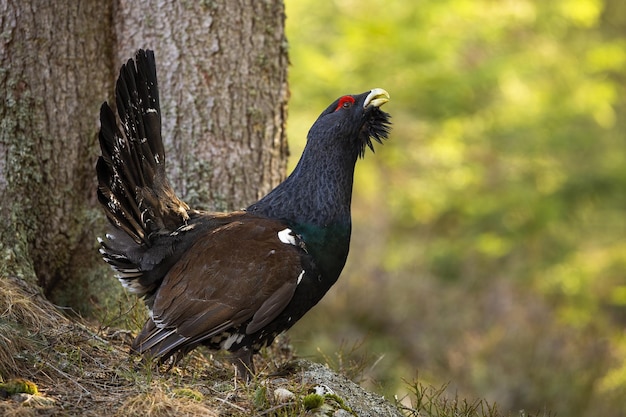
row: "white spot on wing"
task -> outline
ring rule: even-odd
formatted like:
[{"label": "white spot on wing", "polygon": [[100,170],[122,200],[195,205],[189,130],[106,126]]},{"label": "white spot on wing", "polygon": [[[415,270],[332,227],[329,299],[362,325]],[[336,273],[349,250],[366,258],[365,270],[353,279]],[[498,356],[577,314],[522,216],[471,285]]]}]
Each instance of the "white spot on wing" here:
[{"label": "white spot on wing", "polygon": [[280,241],[286,244],[296,245],[296,241],[291,229],[287,228],[278,232],[278,237]]},{"label": "white spot on wing", "polygon": [[135,280],[126,278],[120,274],[117,277],[120,282],[125,289],[130,292],[136,294],[142,294],[146,292],[146,288],[138,282]]},{"label": "white spot on wing", "polygon": [[[176,236],[181,232],[186,232],[191,230],[194,229],[195,225],[196,224],[190,224],[188,225],[184,225],[180,227],[171,233],[170,232],[170,236]],[[183,207],[179,207],[181,211],[185,209],[181,208]]]},{"label": "white spot on wing", "polygon": [[159,318],[154,316],[154,314],[151,309],[149,314],[150,316],[150,317],[157,328],[164,328],[165,326],[162,319]]},{"label": "white spot on wing", "polygon": [[226,350],[230,349],[233,344],[241,342],[245,335],[246,334],[241,334],[235,333],[227,337],[221,344],[222,349]]},{"label": "white spot on wing", "polygon": [[195,226],[195,224],[188,224],[190,225],[185,225],[180,227],[178,230],[184,232],[192,230]]},{"label": "white spot on wing", "polygon": [[305,272],[303,269],[302,271],[298,277],[297,280],[297,285],[299,285],[302,280],[303,277]]}]

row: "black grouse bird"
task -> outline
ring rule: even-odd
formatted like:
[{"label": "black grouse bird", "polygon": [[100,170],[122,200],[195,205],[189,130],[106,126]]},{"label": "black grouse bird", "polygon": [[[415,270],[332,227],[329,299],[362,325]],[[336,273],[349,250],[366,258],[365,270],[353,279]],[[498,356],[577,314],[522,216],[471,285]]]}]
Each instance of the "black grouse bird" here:
[{"label": "black grouse bird", "polygon": [[324,110],[310,130],[302,157],[291,175],[267,195],[244,210],[227,213],[218,213],[193,210],[176,196],[166,177],[155,59],[152,51],[139,50],[135,57],[122,66],[116,86],[116,103],[122,130],[117,125],[115,115],[106,102],[101,107],[99,140],[102,153],[97,162],[98,197],[113,228],[100,243],[102,257],[117,271],[119,280],[130,291],[144,298],[150,317],[132,345],[131,351],[164,361],[171,356],[175,361],[199,345],[233,352],[239,372],[248,377],[253,368],[252,355],[271,342],[281,332],[289,328],[320,300],[338,278],[347,258],[351,231],[351,199],[355,164],[367,146],[373,149],[372,139],[381,143],[390,131],[390,116],[379,108],[390,99],[388,93],[381,89],[340,97]]}]

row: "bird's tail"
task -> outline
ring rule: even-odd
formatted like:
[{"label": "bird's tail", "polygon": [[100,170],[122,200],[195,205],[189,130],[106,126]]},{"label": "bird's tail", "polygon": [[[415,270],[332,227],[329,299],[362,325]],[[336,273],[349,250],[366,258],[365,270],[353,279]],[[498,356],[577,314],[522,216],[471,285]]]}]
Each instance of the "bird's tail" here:
[{"label": "bird's tail", "polygon": [[107,103],[103,103],[100,113],[101,128],[98,136],[102,153],[97,162],[98,197],[114,230],[107,237],[107,242],[101,240],[101,252],[105,260],[119,272],[123,284],[138,293],[146,292],[138,282],[142,275],[141,260],[152,245],[157,236],[171,233],[187,221],[189,207],[176,196],[165,175],[165,158],[161,132],[161,119],[155,59],[152,51],[139,50],[134,60],[130,60],[121,68],[115,91],[117,109],[122,130],[118,126],[115,115]]}]

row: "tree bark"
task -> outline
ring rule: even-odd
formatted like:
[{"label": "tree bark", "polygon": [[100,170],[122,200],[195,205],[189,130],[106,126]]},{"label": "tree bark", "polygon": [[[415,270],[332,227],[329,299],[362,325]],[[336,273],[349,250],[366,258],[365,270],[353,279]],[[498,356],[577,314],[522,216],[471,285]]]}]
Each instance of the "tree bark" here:
[{"label": "tree bark", "polygon": [[147,0],[135,1],[121,0],[114,19],[117,37],[117,57],[121,63],[139,48],[155,49],[161,96],[164,138],[170,179],[176,192],[194,208],[229,210],[247,206],[268,192],[285,177],[287,150],[284,127],[288,94],[286,42],[284,32],[284,8],[282,2],[274,0],[262,1],[249,0],[212,2]]},{"label": "tree bark", "polygon": [[287,61],[284,34],[284,8],[279,0],[258,1],[170,2],[156,0],[104,2],[86,1],[22,1],[0,0],[0,46],[0,85],[6,98],[0,105],[0,220],[0,279],[11,274],[40,285],[55,302],[86,311],[88,298],[102,292],[101,285],[115,282],[98,257],[95,237],[104,232],[104,217],[96,203],[94,166],[97,155],[98,108],[104,99],[112,100],[113,87],[119,66],[139,48],[155,49],[169,174],[177,193],[194,208],[225,209],[242,207],[256,200],[284,178],[287,152],[284,125],[287,98],[286,73]]},{"label": "tree bark", "polygon": [[2,275],[13,274],[39,285],[48,293],[63,280],[78,282],[78,277],[94,264],[96,257],[92,250],[95,213],[94,180],[93,166],[96,147],[97,109],[100,101],[110,88],[111,67],[101,64],[112,56],[111,42],[98,41],[110,37],[110,7],[95,1],[15,1],[1,0],[0,86],[4,99],[0,106],[0,207],[0,242],[2,253]]}]

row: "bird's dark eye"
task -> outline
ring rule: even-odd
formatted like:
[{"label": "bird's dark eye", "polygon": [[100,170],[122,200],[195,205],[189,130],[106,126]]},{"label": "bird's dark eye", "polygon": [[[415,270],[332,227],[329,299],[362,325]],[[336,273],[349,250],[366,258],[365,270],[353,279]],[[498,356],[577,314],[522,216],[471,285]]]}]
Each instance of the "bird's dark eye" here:
[{"label": "bird's dark eye", "polygon": [[344,96],[339,99],[337,107],[336,107],[335,111],[337,111],[342,108],[346,109],[351,107],[355,102],[355,99],[351,96]]}]

